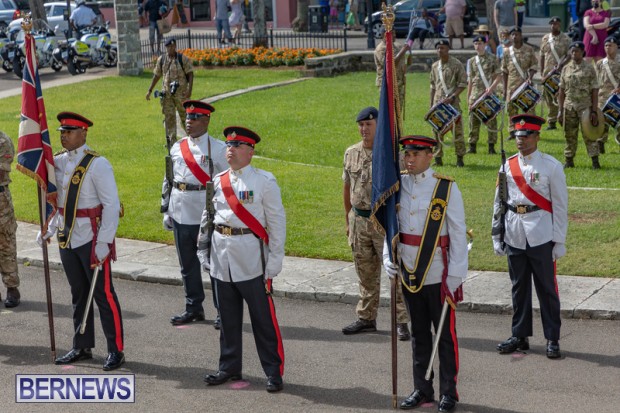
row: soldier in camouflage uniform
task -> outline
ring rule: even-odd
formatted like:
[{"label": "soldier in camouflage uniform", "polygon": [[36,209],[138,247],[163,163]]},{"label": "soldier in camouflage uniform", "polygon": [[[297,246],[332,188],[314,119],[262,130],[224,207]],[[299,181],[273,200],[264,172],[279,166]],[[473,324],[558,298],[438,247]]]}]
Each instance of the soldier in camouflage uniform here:
[{"label": "soldier in camouflage uniform", "polygon": [[[570,43],[568,36],[562,32],[560,27],[561,19],[558,17],[552,17],[549,21],[551,32],[543,36],[541,43],[540,60],[540,67],[543,79],[546,79],[552,72],[561,70],[567,56]],[[547,130],[551,130],[556,129],[556,123],[559,112],[555,94],[553,95],[543,87],[543,97],[549,110],[547,121],[548,125]]]},{"label": "soldier in camouflage uniform", "polygon": [[[563,109],[558,118],[559,122],[564,125],[564,133],[566,144],[564,152],[565,156],[565,168],[574,168],[574,157],[577,149],[578,135],[580,124],[581,111],[591,108],[591,121],[593,125],[598,121],[597,111],[598,107],[598,91],[599,85],[596,72],[592,64],[583,59],[585,48],[584,42],[572,42],[570,47],[571,61],[565,65],[561,72],[560,87],[558,94],[558,106]],[[586,140],[582,129],[582,135],[588,154],[591,158],[593,169],[600,169],[599,158],[599,148],[597,142]]]},{"label": "soldier in camouflage uniform", "polygon": [[[150,96],[159,79],[163,77],[161,104],[167,138],[170,140],[169,145],[171,147],[177,139],[176,112],[183,123],[185,119],[185,109],[182,104],[183,101],[190,99],[192,93],[193,79],[193,67],[190,59],[176,51],[176,42],[174,38],[170,38],[165,43],[166,49],[166,53],[160,56],[157,61],[154,71],[152,81],[145,99],[150,101]],[[174,82],[178,82],[177,90],[172,94],[171,85]]]},{"label": "soldier in camouflage uniform", "polygon": [[[521,28],[514,27],[510,32],[513,45],[505,50],[501,64],[501,68],[504,79],[504,99],[507,101],[518,88],[525,82],[531,83],[538,64],[533,47],[523,43]],[[507,110],[509,118],[519,113],[519,108],[509,102]],[[533,108],[527,113],[534,114],[536,108]],[[514,62],[513,55],[519,66],[517,67]],[[512,130],[512,124],[509,129]]]},{"label": "soldier in camouflage uniform", "polygon": [[[433,63],[430,75],[430,108],[441,102],[450,104],[461,113],[459,94],[467,87],[467,76],[464,65],[457,59],[449,56],[449,43],[447,39],[440,39],[435,45],[439,60]],[[466,152],[463,128],[463,122],[460,117],[452,129],[457,160],[456,167],[464,167],[463,158]],[[441,138],[436,134],[436,138],[439,143],[438,150],[435,155],[435,165],[443,165],[442,157],[443,153],[443,147]]]},{"label": "soldier in camouflage uniform", "polygon": [[[404,47],[395,57],[396,79],[398,89],[401,114],[402,117],[404,115],[405,105],[406,82],[407,60],[406,51]],[[376,86],[381,89],[384,67],[386,46],[385,45],[385,40],[382,40],[377,46],[374,52],[374,58],[376,66]],[[395,53],[400,46],[398,42],[394,42],[393,50]]]},{"label": "soldier in camouflage uniform", "polygon": [[[467,153],[476,153],[476,146],[479,139],[481,121],[472,112],[472,108],[474,104],[482,95],[494,93],[495,88],[499,82],[501,73],[499,63],[496,56],[485,51],[487,41],[485,36],[477,35],[473,41],[477,55],[467,61],[468,87],[469,121],[469,148]],[[488,154],[497,154],[494,147],[497,140],[497,118],[493,118],[486,125],[488,129]]]},{"label": "soldier in camouflage uniform", "polygon": [[[605,41],[605,45],[606,57],[596,63],[599,85],[599,109],[602,110],[609,98],[613,95],[620,93],[620,89],[619,85],[620,79],[620,64],[616,60],[619,40],[614,36],[609,36]],[[598,141],[600,155],[605,153],[605,143],[608,141],[609,125],[605,122],[604,134]]]},{"label": "soldier in camouflage uniform", "polygon": [[[344,184],[343,193],[347,234],[352,249],[355,266],[360,282],[360,299],[356,308],[358,320],[342,329],[345,335],[376,331],[376,319],[380,296],[381,269],[384,235],[374,227],[370,219],[372,180],[372,148],[376,129],[377,109],[369,107],[362,110],[357,117],[357,121],[362,141],[350,147],[345,151],[343,177]],[[398,287],[397,292],[397,333],[400,340],[407,341],[410,337],[408,326],[408,314],[403,300],[402,291]]]},{"label": "soldier in camouflage uniform", "polygon": [[11,181],[9,174],[11,171],[11,164],[15,155],[14,147],[11,139],[0,130],[0,271],[3,282],[7,289],[7,296],[4,303],[7,308],[16,307],[20,302],[20,293],[18,288],[20,283],[18,273],[16,243],[16,232],[17,226],[9,185]]}]

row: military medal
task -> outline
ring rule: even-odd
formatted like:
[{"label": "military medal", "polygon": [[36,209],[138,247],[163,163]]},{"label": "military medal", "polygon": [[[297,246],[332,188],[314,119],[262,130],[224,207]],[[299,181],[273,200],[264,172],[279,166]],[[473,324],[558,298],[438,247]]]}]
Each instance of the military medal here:
[{"label": "military medal", "polygon": [[530,178],[530,182],[534,184],[539,184],[539,173],[537,172],[532,172]]}]

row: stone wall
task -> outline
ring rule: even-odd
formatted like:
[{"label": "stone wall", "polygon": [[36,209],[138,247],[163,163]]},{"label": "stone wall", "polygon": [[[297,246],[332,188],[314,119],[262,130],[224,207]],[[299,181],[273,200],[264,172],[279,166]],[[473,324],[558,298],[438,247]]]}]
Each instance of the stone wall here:
[{"label": "stone wall", "polygon": [[139,22],[138,10],[135,1],[127,0],[115,0],[115,8],[117,29],[118,45],[118,63],[117,70],[119,75],[124,76],[135,76],[140,75],[143,71],[143,65],[140,56],[141,51],[140,48]]}]

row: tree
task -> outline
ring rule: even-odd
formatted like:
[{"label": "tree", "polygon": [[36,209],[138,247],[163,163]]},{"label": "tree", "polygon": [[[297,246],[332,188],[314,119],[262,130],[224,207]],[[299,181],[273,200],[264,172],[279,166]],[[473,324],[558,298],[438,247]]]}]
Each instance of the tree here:
[{"label": "tree", "polygon": [[309,0],[297,0],[297,14],[296,18],[292,21],[291,26],[294,31],[299,32],[308,32],[308,12]]},{"label": "tree", "polygon": [[44,7],[43,2],[45,0],[28,0],[29,7],[31,12],[31,17],[33,21],[38,20],[43,20],[47,24],[47,18]]},{"label": "tree", "polygon": [[254,38],[253,47],[268,47],[268,41],[266,33],[265,8],[264,0],[254,0],[252,3],[252,7],[254,26]]},{"label": "tree", "polygon": [[499,37],[498,28],[495,24],[495,17],[494,19],[495,13],[495,0],[485,0],[488,24],[489,29],[497,44],[499,45]]}]

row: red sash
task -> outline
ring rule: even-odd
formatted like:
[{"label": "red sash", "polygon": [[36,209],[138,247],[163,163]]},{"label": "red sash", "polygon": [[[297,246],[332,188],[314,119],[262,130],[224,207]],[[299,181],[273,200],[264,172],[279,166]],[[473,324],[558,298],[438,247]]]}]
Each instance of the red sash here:
[{"label": "red sash", "polygon": [[235,195],[231,185],[229,174],[230,171],[227,171],[221,175],[221,185],[223,193],[231,209],[237,216],[251,231],[268,245],[269,243],[269,238],[265,229],[257,219],[248,211],[243,206]]},{"label": "red sash", "polygon": [[183,139],[180,143],[180,147],[183,158],[186,164],[192,173],[204,187],[209,180],[210,182],[211,178],[197,163],[194,157],[189,148],[188,139]]},{"label": "red sash", "polygon": [[552,214],[552,203],[528,185],[523,176],[518,161],[518,156],[515,156],[509,159],[509,167],[514,180],[517,186],[526,198],[542,209]]}]

